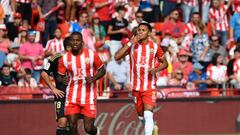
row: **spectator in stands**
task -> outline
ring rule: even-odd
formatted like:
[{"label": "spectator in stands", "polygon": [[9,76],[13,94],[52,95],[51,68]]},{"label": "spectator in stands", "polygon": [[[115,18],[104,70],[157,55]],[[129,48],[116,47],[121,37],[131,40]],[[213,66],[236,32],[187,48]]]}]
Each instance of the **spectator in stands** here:
[{"label": "spectator in stands", "polygon": [[76,12],[76,0],[65,0],[66,5],[65,12],[65,17],[67,21],[74,21]]},{"label": "spectator in stands", "polygon": [[188,77],[192,70],[192,63],[188,61],[190,55],[191,55],[186,49],[182,48],[181,48],[178,53],[178,60],[174,62],[173,63],[173,73],[175,73],[175,70],[180,69],[183,71],[184,79],[187,80],[188,80]]},{"label": "spectator in stands", "polygon": [[238,80],[240,76],[239,75],[240,71],[239,73],[240,69],[240,49],[238,46],[236,49],[235,47],[234,54],[234,58],[233,58],[228,62],[227,67],[227,72],[229,79],[230,84],[234,86],[236,88],[240,88],[239,81],[240,80]]},{"label": "spectator in stands", "polygon": [[190,73],[188,81],[188,84],[192,84],[197,90],[206,90],[207,88],[207,84],[210,82],[206,79],[208,78],[206,72],[203,71],[204,67],[199,63],[194,63],[193,66],[193,71]]},{"label": "spectator in stands", "polygon": [[217,54],[214,54],[212,60],[212,64],[208,66],[207,71],[207,75],[209,80],[211,80],[212,85],[218,88],[225,88],[225,84],[228,78],[227,75],[227,66],[223,64],[223,58],[219,53],[215,53]]},{"label": "spectator in stands", "polygon": [[143,14],[143,19],[149,23],[153,22],[153,17],[154,19],[153,12],[153,5],[152,5],[154,2],[150,0],[140,0],[139,5],[140,12],[141,10]]},{"label": "spectator in stands", "polygon": [[124,17],[126,11],[124,6],[118,6],[116,9],[116,10],[118,14],[116,18],[112,19],[112,20],[109,24],[107,33],[110,37],[110,46],[109,44],[111,56],[113,57],[118,50],[122,47],[121,40],[124,36],[127,36],[129,32],[127,28],[128,24],[128,22]]},{"label": "spectator in stands", "polygon": [[12,41],[14,41],[15,38],[18,37],[18,29],[22,22],[22,18],[21,20],[22,15],[19,13],[17,12],[13,14],[14,18],[13,22],[11,22],[7,24],[6,25],[8,31],[8,35],[7,33],[9,39]]},{"label": "spectator in stands", "polygon": [[183,20],[185,23],[188,23],[190,20],[191,15],[192,17],[192,13],[197,12],[199,12],[199,1],[197,0],[190,0],[192,1],[186,0],[182,0],[182,4],[181,6],[182,10],[182,14]]},{"label": "spectator in stands", "polygon": [[220,41],[221,45],[225,47],[226,43],[228,39],[228,26],[227,11],[228,7],[223,5],[222,5],[220,0],[213,0],[213,6],[209,11],[209,13],[211,25],[212,34],[215,35],[217,35],[220,39]]},{"label": "spectator in stands", "polygon": [[165,17],[169,16],[169,15],[172,11],[177,9],[178,6],[181,2],[181,0],[163,0],[163,16]]},{"label": "spectator in stands", "polygon": [[209,57],[209,61],[213,60],[212,59],[212,56],[216,53],[217,53],[221,54],[223,58],[225,63],[226,63],[227,59],[227,52],[225,48],[219,44],[219,40],[218,36],[214,35],[212,35],[211,38],[210,46],[207,55],[206,53],[206,57]]},{"label": "spectator in stands", "polygon": [[187,82],[187,80],[185,80],[183,74],[182,69],[176,69],[173,74],[173,77],[169,80],[168,85],[173,86],[185,86]]},{"label": "spectator in stands", "polygon": [[[131,87],[129,80],[129,64],[122,60],[117,60],[119,61],[111,60],[107,65],[107,70],[106,68],[107,73],[110,83],[110,87],[115,93],[118,90],[126,90],[130,91]],[[114,97],[118,96],[114,94]]]},{"label": "spectator in stands", "polygon": [[7,39],[6,34],[7,30],[5,24],[0,24],[0,68],[2,67],[6,58],[7,53],[9,52],[10,42],[8,38]]},{"label": "spectator in stands", "polygon": [[4,22],[5,15],[4,10],[2,4],[0,4],[0,24],[3,24]]},{"label": "spectator in stands", "polygon": [[236,11],[232,17],[231,16],[230,23],[230,40],[233,41],[237,42],[238,39],[240,39],[240,22],[239,24],[240,18],[240,9],[237,13]]},{"label": "spectator in stands", "polygon": [[206,68],[208,66],[209,62],[206,58],[207,58],[206,55],[209,49],[209,40],[208,36],[206,32],[205,26],[206,25],[202,24],[198,27],[197,26],[198,31],[197,29],[198,33],[193,37],[193,39],[192,43],[190,47],[193,55],[192,56],[192,61],[195,63],[199,62],[200,64]]},{"label": "spectator in stands", "polygon": [[7,55],[5,63],[6,65],[10,66],[11,73],[14,75],[14,79],[17,81],[18,81],[18,79],[22,77],[25,73],[24,69],[22,68],[20,59],[18,54],[19,46],[20,48],[19,44],[17,44],[13,42],[13,44],[12,42],[9,50],[11,51],[7,54]]},{"label": "spectator in stands", "polygon": [[107,31],[108,25],[109,23],[112,19],[111,14],[112,16],[112,12],[110,7],[114,8],[113,7],[113,1],[109,0],[93,0],[93,4],[96,9],[96,12],[99,16],[100,21],[101,25],[103,25],[105,29],[106,33]]},{"label": "spectator in stands", "polygon": [[45,28],[43,32],[42,43],[45,48],[48,39],[52,39],[54,37],[54,33],[57,27],[57,17],[56,12],[51,13],[50,15],[46,16],[46,13],[50,11],[51,9],[57,5],[58,0],[37,0],[37,5],[38,9],[37,7],[39,13],[40,19],[44,19],[45,23]]},{"label": "spectator in stands", "polygon": [[17,36],[14,40],[14,43],[21,45],[27,41],[27,33],[28,29],[22,26],[19,26],[18,31],[19,32],[18,37]]},{"label": "spectator in stands", "polygon": [[187,30],[190,35],[191,38],[193,38],[196,33],[197,35],[199,28],[196,28],[200,26],[198,25],[201,25],[201,21],[199,12],[193,12],[192,15],[191,20],[188,24],[187,22]]},{"label": "spectator in stands", "polygon": [[31,24],[32,12],[32,8],[31,6],[33,2],[34,4],[36,0],[16,0],[16,11],[22,15],[21,18],[22,16],[22,20],[27,20],[28,24]]},{"label": "spectator in stands", "polygon": [[5,25],[6,24],[12,21],[12,13],[15,13],[16,12],[15,7],[16,3],[15,0],[1,0],[0,4],[2,5],[5,16],[4,21]]},{"label": "spectator in stands", "polygon": [[73,22],[70,27],[69,31],[70,33],[75,32],[81,32],[84,38],[83,39],[85,46],[90,49],[94,51],[95,51],[94,42],[94,36],[93,38],[94,34],[92,30],[91,30],[88,24],[89,15],[88,14],[86,11],[82,11],[81,13],[80,11],[80,14],[78,22]]},{"label": "spectator in stands", "polygon": [[144,22],[143,17],[143,13],[141,11],[137,11],[135,14],[135,19],[130,23],[128,27],[130,31],[131,30],[132,31],[134,27],[137,27],[140,23]]},{"label": "spectator in stands", "polygon": [[46,46],[45,49],[45,56],[53,56],[57,53],[61,53],[64,52],[64,48],[63,44],[62,33],[60,29],[58,28],[57,28],[54,33],[55,38],[53,39],[48,41]]},{"label": "spectator in stands", "polygon": [[32,72],[33,78],[39,83],[40,78],[40,74],[42,67],[43,62],[44,54],[43,46],[35,41],[36,33],[36,31],[31,30],[29,31],[28,32],[28,41],[24,43],[24,44],[20,46],[19,51],[19,55],[22,62],[22,66],[24,69],[28,68],[33,71]]},{"label": "spectator in stands", "polygon": [[14,76],[11,72],[10,70],[10,66],[6,65],[3,65],[1,69],[0,82],[2,86],[16,86],[16,81],[14,80]]},{"label": "spectator in stands", "polygon": [[202,16],[202,23],[207,24],[209,19],[209,12],[211,1],[212,0],[202,0],[202,6],[201,4],[202,10],[201,14]]},{"label": "spectator in stands", "polygon": [[172,10],[168,20],[166,20],[163,24],[162,28],[163,36],[165,35],[167,29],[168,30],[169,30],[172,36],[173,37],[174,37],[178,45],[179,44],[181,43],[183,38],[185,35],[186,27],[184,23],[179,20],[179,11],[177,10]]},{"label": "spectator in stands", "polygon": [[25,71],[26,75],[25,73],[25,76],[21,77],[23,78],[18,81],[18,85],[19,87],[36,88],[37,87],[37,83],[35,79],[33,77],[32,79],[32,74],[30,69],[26,68]]},{"label": "spectator in stands", "polygon": [[106,32],[104,28],[100,23],[100,19],[98,14],[96,12],[92,17],[92,25],[91,27],[94,33],[94,34],[96,41],[104,41],[105,35],[106,37]]}]

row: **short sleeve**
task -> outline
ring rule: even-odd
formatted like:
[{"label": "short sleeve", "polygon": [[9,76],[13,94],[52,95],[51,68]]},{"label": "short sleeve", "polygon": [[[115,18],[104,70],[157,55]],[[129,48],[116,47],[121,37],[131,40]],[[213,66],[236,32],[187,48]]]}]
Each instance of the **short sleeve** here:
[{"label": "short sleeve", "polygon": [[162,58],[164,55],[164,53],[161,47],[159,45],[157,49],[156,55],[158,59]]},{"label": "short sleeve", "polygon": [[53,73],[53,61],[52,63],[49,59],[48,61],[44,66],[43,71],[47,73],[49,76],[52,71]]},{"label": "short sleeve", "polygon": [[58,73],[62,75],[65,75],[67,71],[66,66],[65,68],[63,58],[62,56],[59,60],[58,69]]},{"label": "short sleeve", "polygon": [[94,65],[95,69],[99,70],[97,69],[99,69],[104,65],[102,61],[97,53],[94,53]]}]

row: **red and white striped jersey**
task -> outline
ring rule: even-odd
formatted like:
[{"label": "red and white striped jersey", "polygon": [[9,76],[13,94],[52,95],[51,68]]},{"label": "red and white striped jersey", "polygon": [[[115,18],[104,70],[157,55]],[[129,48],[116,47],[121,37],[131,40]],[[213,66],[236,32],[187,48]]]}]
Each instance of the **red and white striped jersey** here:
[{"label": "red and white striped jersey", "polygon": [[240,59],[234,61],[233,68],[234,74],[237,74],[238,79],[240,79]]},{"label": "red and white striped jersey", "polygon": [[109,61],[110,60],[110,56],[109,51],[99,51],[101,52],[97,52],[102,62],[104,62],[104,63]]},{"label": "red and white striped jersey", "polygon": [[225,5],[222,6],[218,9],[214,8],[214,7],[209,10],[210,19],[213,19],[215,22],[215,29],[221,31],[227,31],[228,29],[228,24],[229,26],[227,16],[226,14],[227,6],[223,6]]},{"label": "red and white striped jersey", "polygon": [[188,33],[191,33],[192,35],[192,36],[197,33],[197,29],[195,25],[191,22],[187,24],[187,29]]},{"label": "red and white striped jersey", "polygon": [[210,7],[211,1],[212,0],[205,0],[201,3],[204,5],[209,5]]},{"label": "red and white striped jersey", "polygon": [[132,45],[129,51],[130,59],[130,80],[132,85],[132,89],[138,91],[154,90],[157,88],[155,87],[156,81],[156,76],[149,73],[149,69],[157,67],[158,59],[163,57],[164,55],[164,53],[160,46],[159,46],[151,41],[150,41],[146,44],[138,44]]},{"label": "red and white striped jersey", "polygon": [[239,13],[240,11],[240,0],[234,0],[233,4],[232,5],[233,11]]},{"label": "red and white striped jersey", "polygon": [[76,103],[81,105],[90,104],[95,104],[95,100],[97,96],[97,90],[96,83],[87,83],[85,79],[88,76],[94,76],[94,75],[98,69],[100,69],[103,65],[103,64],[98,55],[94,52],[84,47],[82,53],[76,56],[72,55],[71,51],[65,54],[60,58],[59,62],[58,73],[62,75],[64,75],[68,72],[70,79],[69,83],[66,89],[66,105],[68,105],[68,103]]},{"label": "red and white striped jersey", "polygon": [[219,66],[210,65],[207,69],[207,76],[211,79],[217,81],[224,81],[226,79],[227,75],[227,66],[223,65]]},{"label": "red and white striped jersey", "polygon": [[183,0],[183,3],[189,6],[195,7],[193,6],[198,6],[199,2],[198,4],[198,0]]},{"label": "red and white striped jersey", "polygon": [[32,0],[16,0],[16,2],[23,3],[31,3]]},{"label": "red and white striped jersey", "polygon": [[61,39],[59,40],[55,38],[53,39],[48,41],[45,48],[45,51],[51,51],[56,53],[60,53],[64,52],[63,40]]}]

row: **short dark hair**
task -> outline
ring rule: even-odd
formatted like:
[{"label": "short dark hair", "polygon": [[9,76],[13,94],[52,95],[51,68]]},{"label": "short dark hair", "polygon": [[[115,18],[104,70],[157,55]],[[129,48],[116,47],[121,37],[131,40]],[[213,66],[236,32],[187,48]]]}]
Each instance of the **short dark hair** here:
[{"label": "short dark hair", "polygon": [[82,40],[83,39],[82,36],[83,35],[79,32],[75,32],[77,31],[73,32],[72,32],[70,36],[71,37],[75,35],[79,36]]},{"label": "short dark hair", "polygon": [[25,70],[26,75],[27,74],[32,74],[32,73],[31,69],[27,68]]},{"label": "short dark hair", "polygon": [[65,38],[63,42],[64,49],[66,50],[67,48],[67,46],[72,46],[70,45],[71,43],[70,44],[71,37],[69,36]]},{"label": "short dark hair", "polygon": [[142,25],[148,26],[146,27],[148,28],[150,32],[152,32],[152,28],[150,24],[146,22],[143,22],[139,24],[138,27],[138,28]]},{"label": "short dark hair", "polygon": [[121,5],[116,7],[116,12],[117,12],[121,11],[119,10],[126,11],[126,8],[123,6]]}]

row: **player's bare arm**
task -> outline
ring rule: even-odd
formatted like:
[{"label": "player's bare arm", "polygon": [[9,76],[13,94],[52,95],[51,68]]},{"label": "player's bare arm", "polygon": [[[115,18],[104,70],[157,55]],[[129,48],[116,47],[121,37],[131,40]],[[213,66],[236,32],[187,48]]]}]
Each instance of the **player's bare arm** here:
[{"label": "player's bare arm", "polygon": [[138,42],[139,40],[137,36],[133,36],[130,41],[131,42],[129,42],[125,45],[118,51],[116,53],[114,57],[115,60],[117,61],[123,58],[127,55],[128,55],[129,48],[132,47],[130,46]]},{"label": "player's bare arm", "polygon": [[44,80],[53,93],[56,97],[57,98],[63,98],[65,93],[62,91],[56,88],[51,82],[48,74],[44,71],[42,71],[41,74],[41,76]]},{"label": "player's bare arm", "polygon": [[164,56],[160,58],[157,60],[161,63],[159,67],[149,69],[149,72],[153,75],[154,75],[158,72],[167,68],[168,67],[168,63],[165,57]]},{"label": "player's bare arm", "polygon": [[86,81],[89,83],[93,83],[95,81],[99,79],[105,75],[106,71],[104,66],[101,66],[103,67],[99,68],[98,72],[93,76],[88,76],[86,77]]}]

